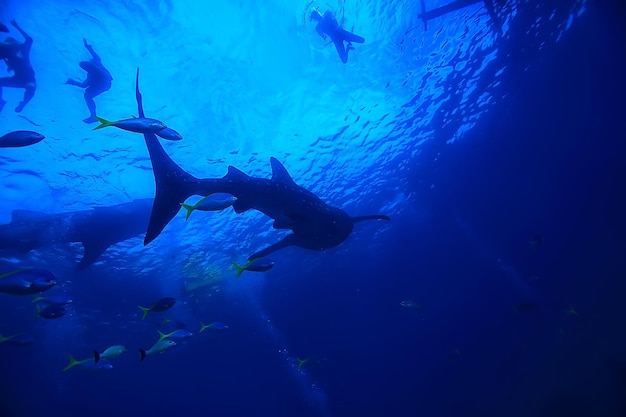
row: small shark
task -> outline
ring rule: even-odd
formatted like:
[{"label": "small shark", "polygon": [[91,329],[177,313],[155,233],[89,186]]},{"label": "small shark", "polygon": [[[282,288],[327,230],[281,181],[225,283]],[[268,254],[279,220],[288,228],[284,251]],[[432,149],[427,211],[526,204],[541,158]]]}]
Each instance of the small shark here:
[{"label": "small shark", "polygon": [[49,214],[26,210],[13,210],[11,222],[0,226],[0,251],[27,252],[31,250],[60,243],[81,242],[84,248],[84,253],[77,268],[83,269],[95,262],[102,253],[110,246],[143,233],[148,224],[151,207],[151,199],[138,199],[130,202],[107,207],[97,207],[90,210],[53,214]]},{"label": "small shark", "polygon": [[[222,178],[199,179],[186,172],[169,157],[153,133],[144,133],[145,142],[149,151],[156,183],[156,191],[150,219],[144,241],[144,246],[155,239],[179,210],[183,202],[192,195],[204,196],[215,193],[225,193],[233,195],[236,199],[232,206],[237,214],[252,209],[258,210],[274,220],[273,229],[290,229],[292,232],[279,241],[251,255],[248,260],[264,257],[287,246],[296,246],[307,249],[320,251],[337,246],[345,240],[352,232],[354,223],[366,220],[390,220],[387,215],[372,215],[352,217],[342,209],[328,205],[313,193],[296,184],[283,165],[275,158],[270,158],[272,173],[271,179],[252,177],[229,165],[227,174]],[[139,69],[137,69],[136,96],[140,117],[145,117],[139,87]]]}]

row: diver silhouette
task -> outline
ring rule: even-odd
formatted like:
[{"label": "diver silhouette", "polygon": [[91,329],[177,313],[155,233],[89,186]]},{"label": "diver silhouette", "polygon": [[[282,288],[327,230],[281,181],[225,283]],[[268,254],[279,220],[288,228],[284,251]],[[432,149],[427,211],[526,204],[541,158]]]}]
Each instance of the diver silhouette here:
[{"label": "diver silhouette", "polygon": [[[311,11],[311,20],[317,20],[316,32],[325,40],[328,35],[334,44],[341,60],[343,63],[347,63],[348,57],[348,52],[353,49],[352,42],[359,43],[364,43],[365,39],[362,37],[347,31],[339,25],[332,12],[327,11],[322,15],[316,10]],[[346,42],[346,46],[344,46],[344,41]]]},{"label": "diver silhouette", "polygon": [[79,66],[87,72],[87,77],[82,83],[69,77],[64,84],[73,85],[85,89],[84,96],[85,101],[90,112],[90,116],[82,121],[86,123],[93,123],[97,122],[96,115],[96,106],[93,98],[110,89],[111,85],[112,77],[108,70],[104,67],[99,56],[95,51],[92,46],[87,43],[86,39],[83,39],[84,46],[88,50],[92,57],[89,61],[80,61]]},{"label": "diver silhouette", "polygon": [[29,55],[33,43],[33,39],[19,26],[15,20],[11,20],[11,25],[15,27],[25,39],[22,43],[11,37],[7,37],[3,42],[0,42],[0,59],[4,60],[8,71],[14,72],[13,76],[5,77],[0,78],[0,112],[6,103],[2,98],[2,87],[21,88],[25,89],[23,99],[14,110],[17,112],[21,112],[26,104],[33,98],[36,88],[35,74],[30,62]]}]

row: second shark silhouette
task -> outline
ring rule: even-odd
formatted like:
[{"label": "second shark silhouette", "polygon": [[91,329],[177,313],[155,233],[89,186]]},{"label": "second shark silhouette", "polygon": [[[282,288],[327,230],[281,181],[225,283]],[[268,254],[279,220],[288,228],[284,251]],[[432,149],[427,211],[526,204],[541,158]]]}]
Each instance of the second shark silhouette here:
[{"label": "second shark silhouette", "polygon": [[[180,209],[180,204],[193,195],[204,196],[215,193],[227,193],[236,197],[233,207],[237,214],[252,209],[258,210],[274,220],[273,227],[277,229],[288,229],[292,232],[279,241],[251,255],[249,260],[266,256],[287,246],[296,246],[311,250],[324,250],[336,246],[344,241],[352,232],[354,223],[365,220],[390,220],[386,215],[372,215],[352,217],[343,210],[325,203],[313,193],[296,184],[282,164],[276,158],[270,157],[272,172],[272,179],[254,178],[229,165],[227,174],[222,178],[199,179],[186,172],[169,157],[154,134],[144,132],[144,137],[151,159],[156,185],[156,193],[144,242],[144,246],[155,239]],[[139,116],[145,118],[139,86],[139,68],[136,80],[136,94]]]},{"label": "second shark silhouette", "polygon": [[138,199],[130,202],[107,207],[97,207],[93,209],[62,213],[50,214],[26,210],[13,210],[10,223],[0,225],[0,252],[12,252],[23,253],[36,249],[62,243],[75,242],[81,242],[84,248],[84,253],[77,268],[83,269],[94,263],[109,246],[141,234],[146,228],[151,208],[151,199]]}]

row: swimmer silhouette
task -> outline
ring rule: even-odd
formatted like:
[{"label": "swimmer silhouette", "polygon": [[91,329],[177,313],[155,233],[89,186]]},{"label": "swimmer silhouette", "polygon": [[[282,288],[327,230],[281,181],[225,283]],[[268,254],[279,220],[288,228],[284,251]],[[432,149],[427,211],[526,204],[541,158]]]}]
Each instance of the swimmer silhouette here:
[{"label": "swimmer silhouette", "polygon": [[15,27],[25,39],[22,43],[11,37],[7,37],[3,42],[0,42],[0,59],[4,60],[8,71],[13,71],[13,76],[0,78],[0,112],[6,103],[2,98],[2,87],[21,88],[25,89],[23,99],[14,110],[17,112],[21,112],[26,104],[33,98],[36,88],[35,74],[30,62],[29,55],[33,42],[33,38],[23,31],[14,19],[10,21],[11,25]]},{"label": "swimmer silhouette", "polygon": [[[347,31],[339,25],[332,12],[327,11],[322,15],[316,10],[311,11],[311,20],[317,20],[316,32],[325,40],[328,35],[334,44],[341,60],[343,63],[347,63],[348,57],[348,52],[353,49],[352,42],[359,43],[364,43],[364,38]],[[346,42],[346,46],[344,46],[344,41]]]},{"label": "swimmer silhouette", "polygon": [[82,82],[70,78],[64,83],[78,87],[85,88],[84,97],[85,101],[90,112],[90,116],[82,121],[86,123],[93,123],[97,122],[96,115],[96,106],[93,99],[98,95],[110,89],[111,85],[112,77],[108,70],[102,64],[101,59],[91,46],[83,39],[84,45],[91,55],[92,59],[88,61],[80,61],[79,66],[88,73],[86,79]]}]

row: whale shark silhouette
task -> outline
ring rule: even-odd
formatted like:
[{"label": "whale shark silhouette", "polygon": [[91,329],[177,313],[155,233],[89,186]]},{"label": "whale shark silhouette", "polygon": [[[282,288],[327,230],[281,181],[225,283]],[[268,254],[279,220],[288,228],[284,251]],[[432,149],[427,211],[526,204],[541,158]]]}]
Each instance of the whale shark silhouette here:
[{"label": "whale shark silhouette", "polygon": [[[307,249],[320,251],[339,245],[352,233],[354,223],[366,220],[390,220],[386,215],[372,215],[352,217],[342,209],[328,205],[313,193],[296,184],[282,164],[275,157],[270,158],[272,173],[271,179],[252,177],[229,165],[227,174],[222,178],[199,179],[186,172],[169,157],[154,134],[144,133],[145,142],[149,152],[156,184],[156,191],[150,219],[144,241],[144,246],[155,239],[180,209],[180,204],[193,195],[204,196],[215,193],[228,193],[237,198],[232,207],[237,214],[252,209],[258,210],[274,220],[273,229],[290,229],[292,232],[279,241],[249,256],[249,260],[263,257],[288,246],[296,246]],[[139,88],[139,69],[137,69],[136,92],[139,116],[144,117],[142,98]]]},{"label": "whale shark silhouette", "polygon": [[130,202],[107,207],[98,207],[88,210],[53,214],[49,214],[26,210],[16,210],[12,211],[11,223],[0,225],[0,251],[13,252],[24,252],[61,243],[78,242],[83,243],[84,253],[77,268],[83,269],[95,262],[111,245],[142,234],[147,227],[151,209],[152,199],[138,199]]}]

